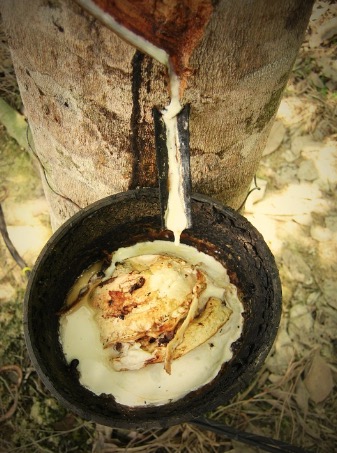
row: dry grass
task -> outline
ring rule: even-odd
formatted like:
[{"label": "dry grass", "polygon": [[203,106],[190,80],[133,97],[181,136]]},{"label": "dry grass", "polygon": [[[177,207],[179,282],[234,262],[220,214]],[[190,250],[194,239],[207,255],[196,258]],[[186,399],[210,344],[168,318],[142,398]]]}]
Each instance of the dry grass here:
[{"label": "dry grass", "polygon": [[[335,428],[336,396],[332,395],[324,404],[318,405],[309,402],[302,394],[303,374],[308,367],[316,351],[312,351],[308,356],[296,361],[291,362],[285,374],[278,380],[270,383],[270,373],[265,367],[246,390],[225,406],[221,406],[208,415],[209,419],[220,422],[226,426],[230,426],[242,431],[281,440],[313,452],[329,453],[333,451],[337,442],[337,434]],[[93,449],[93,453],[138,452],[150,452],[157,453],[179,451],[186,453],[205,452],[220,452],[233,451],[233,443],[228,439],[217,435],[212,432],[202,430],[190,424],[183,424],[166,429],[158,430],[139,430],[129,431],[107,428],[100,425],[97,429],[98,436]],[[245,445],[238,442],[233,442],[237,449]],[[247,446],[241,451],[249,451]]]},{"label": "dry grass", "polygon": [[112,453],[123,452],[134,453],[138,452],[159,453],[169,453],[175,451],[186,453],[220,452],[224,452],[231,448],[231,444],[228,440],[222,439],[217,439],[217,436],[213,433],[202,430],[188,424],[181,424],[167,429],[157,430],[149,430],[145,431],[141,430],[124,432],[120,430],[108,429],[101,427],[98,428],[99,436],[92,453]]},{"label": "dry grass", "polygon": [[[226,424],[233,424],[241,430],[272,437],[312,451],[332,452],[337,442],[337,435],[335,431],[334,409],[335,399],[334,395],[323,405],[310,404],[307,398],[302,392],[303,388],[303,375],[311,360],[315,350],[308,356],[296,361],[291,362],[285,374],[278,381],[270,382],[273,378],[268,371],[262,370],[258,377],[246,391],[225,407],[220,407],[211,415],[211,419],[221,420]],[[330,413],[327,409],[330,404],[334,412]],[[318,441],[322,444],[317,445]],[[265,382],[268,378],[269,382]]]}]

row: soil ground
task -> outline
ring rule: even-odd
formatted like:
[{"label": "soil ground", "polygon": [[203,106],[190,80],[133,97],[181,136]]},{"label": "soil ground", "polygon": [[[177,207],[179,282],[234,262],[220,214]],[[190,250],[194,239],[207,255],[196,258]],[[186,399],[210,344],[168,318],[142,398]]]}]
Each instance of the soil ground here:
[{"label": "soil ground", "polygon": [[[317,453],[333,452],[337,443],[336,423],[337,399],[334,391],[337,367],[336,351],[337,347],[336,321],[337,295],[337,118],[337,4],[327,1],[316,1],[309,28],[279,109],[253,188],[258,186],[247,199],[245,215],[263,235],[275,256],[281,277],[283,293],[283,313],[280,330],[271,353],[250,387],[224,407],[220,407],[207,416],[240,430],[281,440]],[[85,453],[132,452],[218,452],[247,453],[263,451],[203,430],[189,424],[183,424],[168,429],[147,431],[126,431],[96,426],[63,409],[44,387],[31,365],[25,348],[22,330],[22,304],[27,278],[11,256],[4,242],[0,239],[0,402],[0,452],[81,452]],[[0,196],[10,238],[28,266],[32,266],[38,254],[51,233],[47,206],[36,169],[27,151],[8,135],[4,127],[0,125]],[[0,96],[18,110],[22,107],[4,38],[1,46]]]}]

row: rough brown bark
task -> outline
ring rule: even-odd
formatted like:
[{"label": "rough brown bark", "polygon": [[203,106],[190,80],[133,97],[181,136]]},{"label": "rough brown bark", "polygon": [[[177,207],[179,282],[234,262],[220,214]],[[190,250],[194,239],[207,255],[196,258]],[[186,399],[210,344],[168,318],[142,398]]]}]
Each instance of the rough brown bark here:
[{"label": "rough brown bark", "polygon": [[[151,111],[153,106],[165,106],[169,103],[166,69],[159,63],[135,50],[70,0],[2,0],[1,9],[25,109],[33,134],[36,151],[43,168],[42,172],[46,194],[51,206],[53,225],[57,226],[79,208],[106,195],[141,186],[153,186],[157,184],[153,128]],[[311,12],[312,0],[241,0],[218,0],[204,34],[189,61],[191,72],[182,102],[191,102],[191,165],[194,191],[208,194],[235,208],[241,205],[259,162],[279,101],[298,50]]]}]

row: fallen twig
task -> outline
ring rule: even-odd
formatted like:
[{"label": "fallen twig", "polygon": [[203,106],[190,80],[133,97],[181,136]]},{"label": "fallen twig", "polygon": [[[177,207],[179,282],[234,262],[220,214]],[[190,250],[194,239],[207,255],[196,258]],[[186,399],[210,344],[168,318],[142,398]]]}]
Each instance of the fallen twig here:
[{"label": "fallen twig", "polygon": [[22,382],[23,377],[21,368],[17,365],[5,365],[7,366],[2,366],[0,369],[0,374],[5,372],[9,372],[12,371],[16,373],[18,378],[18,379],[15,385],[15,393],[13,397],[13,402],[9,409],[3,414],[5,415],[0,416],[0,423],[1,423],[11,418],[14,414],[17,408],[19,396],[19,394],[18,390]]},{"label": "fallen twig", "polygon": [[1,204],[0,205],[0,231],[6,246],[10,253],[13,258],[19,266],[23,269],[27,269],[27,264],[19,254],[16,249],[11,240],[9,237],[7,229],[3,211]]}]

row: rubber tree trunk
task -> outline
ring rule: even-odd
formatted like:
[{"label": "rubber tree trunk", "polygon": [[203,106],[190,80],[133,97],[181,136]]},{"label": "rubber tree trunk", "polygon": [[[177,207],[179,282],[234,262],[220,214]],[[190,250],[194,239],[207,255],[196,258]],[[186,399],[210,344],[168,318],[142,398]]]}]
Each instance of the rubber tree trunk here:
[{"label": "rubber tree trunk", "polygon": [[[168,80],[165,67],[123,41],[74,2],[69,0],[2,0],[0,6],[25,110],[31,129],[44,183],[45,192],[50,204],[54,229],[81,207],[107,195],[142,186],[157,186],[157,181],[152,112],[153,106],[163,107],[169,103]],[[182,103],[191,103],[191,162],[193,191],[207,194],[237,209],[242,203],[255,173],[277,108],[299,48],[310,16],[313,0],[220,0],[213,3],[213,12],[202,37],[192,54],[189,62],[191,71]]]}]

